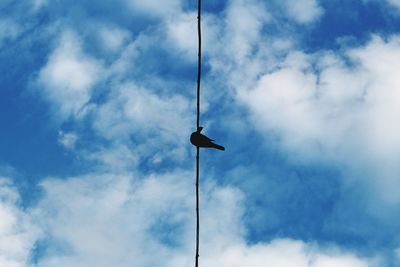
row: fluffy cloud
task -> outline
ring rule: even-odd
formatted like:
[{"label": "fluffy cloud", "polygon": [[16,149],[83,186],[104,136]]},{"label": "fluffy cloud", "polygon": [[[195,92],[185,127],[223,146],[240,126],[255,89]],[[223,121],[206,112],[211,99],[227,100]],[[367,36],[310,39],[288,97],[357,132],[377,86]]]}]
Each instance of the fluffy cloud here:
[{"label": "fluffy cloud", "polygon": [[227,13],[225,21],[226,27],[224,30],[226,31],[226,38],[224,41],[225,44],[229,44],[226,48],[226,53],[233,57],[240,64],[243,59],[251,55],[255,48],[255,44],[260,41],[262,28],[266,22],[270,20],[270,16],[263,5],[257,1],[249,1],[237,0],[231,2],[230,6],[227,9]]},{"label": "fluffy cloud", "polygon": [[[65,181],[53,179],[44,181],[42,185],[46,195],[34,209],[34,216],[45,231],[49,246],[37,263],[40,267],[55,266],[83,266],[94,265],[103,267],[116,266],[145,266],[161,264],[165,266],[186,266],[193,262],[194,229],[193,188],[193,172],[176,171],[176,172],[139,178],[140,174],[130,175],[93,175],[71,178]],[[277,266],[346,267],[368,267],[377,266],[375,259],[362,259],[350,253],[341,251],[334,247],[323,249],[315,245],[289,239],[279,239],[266,243],[247,245],[244,239],[242,216],[244,210],[241,191],[230,187],[220,187],[210,182],[203,183],[201,202],[202,208],[201,263],[208,266],[263,266],[267,263]]]},{"label": "fluffy cloud", "polygon": [[58,142],[67,149],[71,150],[74,149],[76,143],[78,139],[78,137],[76,133],[70,132],[66,133],[62,131],[59,131],[59,137]]},{"label": "fluffy cloud", "polygon": [[[193,12],[186,12],[170,18],[167,21],[166,33],[173,49],[180,53],[184,54],[186,59],[194,63],[197,59],[198,40],[197,34],[198,33],[192,30],[197,28],[197,21],[193,19],[198,15]],[[202,41],[203,45],[202,50],[203,55],[208,56],[209,54],[213,54],[221,48],[218,46],[211,46],[205,44],[218,44],[219,40],[221,37],[222,21],[212,14],[205,13],[202,17]]]},{"label": "fluffy cloud", "polygon": [[[51,251],[39,262],[38,266],[69,266],[73,264],[79,266],[86,266],[95,264],[99,266],[132,266],[147,266],[157,264],[169,264],[179,253],[192,255],[188,240],[192,241],[194,226],[192,205],[194,200],[193,193],[192,173],[182,172],[177,172],[158,176],[151,176],[141,180],[136,173],[137,178],[127,175],[102,175],[73,178],[67,181],[55,180],[47,180],[43,184],[46,194],[35,210],[35,216],[46,230],[52,247],[59,247],[60,251]],[[233,212],[235,200],[234,192],[230,189],[219,189],[211,186],[202,204],[212,209],[220,209],[229,216],[220,217],[220,222],[216,223],[216,218],[204,213],[205,220],[211,226],[209,231],[205,231],[204,238],[209,239],[221,231],[234,230],[235,221],[230,221],[234,216]],[[46,214],[52,214],[51,220],[47,220]],[[223,240],[228,241],[230,236],[224,236]],[[225,228],[224,222],[233,226]]]},{"label": "fluffy cloud", "polygon": [[[177,171],[160,175],[152,175],[145,177],[139,174],[93,174],[81,177],[72,177],[66,180],[48,179],[42,182],[44,196],[28,213],[18,205],[19,197],[18,193],[7,180],[2,178],[0,188],[0,263],[5,267],[87,266],[94,265],[102,267],[119,266],[145,266],[162,264],[166,266],[186,266],[193,262],[194,228],[193,189],[193,172]],[[201,263],[208,266],[264,266],[266,262],[279,266],[300,266],[325,267],[329,266],[348,267],[369,267],[376,266],[376,259],[363,259],[333,247],[322,249],[315,245],[288,239],[279,239],[266,243],[247,245],[244,239],[245,232],[242,218],[244,209],[243,196],[239,190],[231,187],[220,187],[209,180],[203,183],[201,194],[202,219],[201,244]],[[32,263],[32,256],[37,240],[47,244]]]},{"label": "fluffy cloud", "polygon": [[314,21],[320,17],[323,13],[323,9],[319,6],[319,4],[317,0],[310,0],[294,1],[286,0],[288,1],[284,1],[287,14],[297,22],[303,24],[309,23]]},{"label": "fluffy cloud", "polygon": [[335,249],[325,251],[303,242],[287,239],[277,239],[268,244],[261,244],[250,246],[243,245],[232,246],[223,251],[219,251],[212,257],[204,260],[204,265],[213,267],[221,266],[225,267],[232,266],[232,267],[247,266],[261,267],[266,265],[288,267],[331,267],[335,266],[342,267],[368,267],[377,266],[378,261],[374,259],[370,260],[361,259],[351,254],[335,251]]},{"label": "fluffy cloud", "polygon": [[26,212],[20,208],[19,201],[20,203],[19,194],[9,181],[9,180],[3,177],[0,177],[0,257],[0,265],[6,267],[25,267],[29,263],[32,250],[37,239],[39,232]]},{"label": "fluffy cloud", "polygon": [[101,43],[109,50],[113,52],[117,51],[126,43],[130,36],[130,33],[126,30],[120,28],[116,26],[112,27],[113,26],[104,27],[104,26],[100,28],[99,32]]},{"label": "fluffy cloud", "polygon": [[394,36],[386,42],[376,36],[365,47],[348,50],[344,56],[349,59],[350,63],[345,62],[342,58],[329,53],[311,55],[295,52],[290,53],[284,62],[280,63],[277,70],[261,76],[255,87],[242,94],[241,98],[252,110],[256,127],[267,133],[277,132],[282,138],[283,145],[290,150],[300,152],[304,155],[322,156],[345,162],[352,158],[353,167],[360,168],[365,165],[370,166],[372,175],[367,180],[375,185],[375,191],[382,201],[396,203],[400,201],[397,192],[391,188],[398,188],[400,182],[396,174],[399,170],[396,162],[399,157],[400,129],[396,121],[396,116],[399,112],[399,84],[395,70],[399,68],[400,51],[399,38]]},{"label": "fluffy cloud", "polygon": [[44,91],[44,96],[52,102],[53,106],[57,113],[62,118],[67,118],[71,116],[79,116],[85,113],[85,105],[89,102],[94,85],[101,79],[102,69],[102,63],[87,55],[83,52],[79,38],[72,32],[66,30],[62,36],[57,47],[50,56],[47,63],[40,71],[38,81]]},{"label": "fluffy cloud", "polygon": [[[194,188],[192,172],[177,171],[160,175],[152,175],[145,177],[139,174],[93,174],[81,177],[72,177],[66,180],[48,179],[42,182],[44,197],[27,213],[18,205],[19,197],[18,193],[7,180],[2,179],[0,189],[0,212],[2,219],[0,226],[0,263],[5,267],[20,267],[75,266],[82,267],[94,264],[101,267],[120,266],[145,266],[162,264],[166,266],[186,266],[193,262],[194,226],[193,192]],[[231,187],[220,187],[209,180],[203,183],[201,194],[201,216],[202,220],[201,243],[201,263],[208,266],[264,266],[266,262],[278,266],[298,266],[325,267],[329,266],[348,267],[369,267],[378,266],[376,259],[362,259],[351,253],[341,251],[334,247],[322,249],[315,245],[289,239],[279,239],[253,245],[246,245],[242,218],[244,209],[243,196],[239,190]],[[41,250],[40,255],[32,262],[36,241],[44,242],[47,246]]]}]

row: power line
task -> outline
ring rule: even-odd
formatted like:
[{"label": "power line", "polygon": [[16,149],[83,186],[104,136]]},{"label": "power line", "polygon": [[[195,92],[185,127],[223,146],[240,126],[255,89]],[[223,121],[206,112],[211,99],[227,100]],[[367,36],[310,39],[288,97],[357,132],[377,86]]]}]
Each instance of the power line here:
[{"label": "power line", "polygon": [[[202,64],[201,47],[201,0],[198,0],[198,14],[197,18],[198,28],[198,65],[197,88],[197,120],[196,127],[197,131],[199,131],[200,125],[200,93],[201,71],[201,62]],[[199,182],[200,160],[200,147],[196,145],[196,248],[195,263],[195,267],[198,267],[199,251],[199,244],[200,222],[199,199]]]},{"label": "power line", "polygon": [[198,15],[197,19],[198,23],[198,67],[197,86],[197,129],[199,129],[200,125],[200,91],[201,73],[202,53],[201,48],[202,50],[201,41],[201,0],[198,0]]}]

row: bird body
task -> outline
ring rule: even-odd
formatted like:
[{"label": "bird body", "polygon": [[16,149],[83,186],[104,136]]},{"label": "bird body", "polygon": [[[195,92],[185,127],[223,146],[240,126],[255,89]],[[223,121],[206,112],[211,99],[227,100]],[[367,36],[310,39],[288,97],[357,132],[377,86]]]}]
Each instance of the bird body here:
[{"label": "bird body", "polygon": [[214,148],[220,150],[225,150],[225,148],[224,147],[217,144],[213,143],[214,140],[202,134],[201,133],[201,129],[202,131],[203,127],[199,127],[199,129],[191,134],[190,141],[193,145],[197,147],[210,148]]}]

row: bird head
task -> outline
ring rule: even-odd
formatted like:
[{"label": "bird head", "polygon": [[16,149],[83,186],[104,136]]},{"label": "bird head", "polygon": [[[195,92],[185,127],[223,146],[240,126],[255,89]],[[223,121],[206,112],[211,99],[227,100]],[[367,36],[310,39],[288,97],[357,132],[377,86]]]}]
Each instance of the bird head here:
[{"label": "bird head", "polygon": [[200,132],[202,131],[203,127],[201,126],[199,126],[197,130],[197,132],[201,133]]}]

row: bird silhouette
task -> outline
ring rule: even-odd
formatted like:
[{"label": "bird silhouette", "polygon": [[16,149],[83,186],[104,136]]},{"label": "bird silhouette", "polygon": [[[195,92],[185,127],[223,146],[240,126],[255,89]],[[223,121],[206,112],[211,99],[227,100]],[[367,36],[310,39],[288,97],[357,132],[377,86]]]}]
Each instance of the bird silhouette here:
[{"label": "bird silhouette", "polygon": [[209,138],[201,133],[203,127],[199,127],[196,131],[191,134],[190,141],[194,146],[198,147],[209,148],[213,148],[224,151],[225,149],[224,147],[217,144],[213,143],[214,140]]}]

